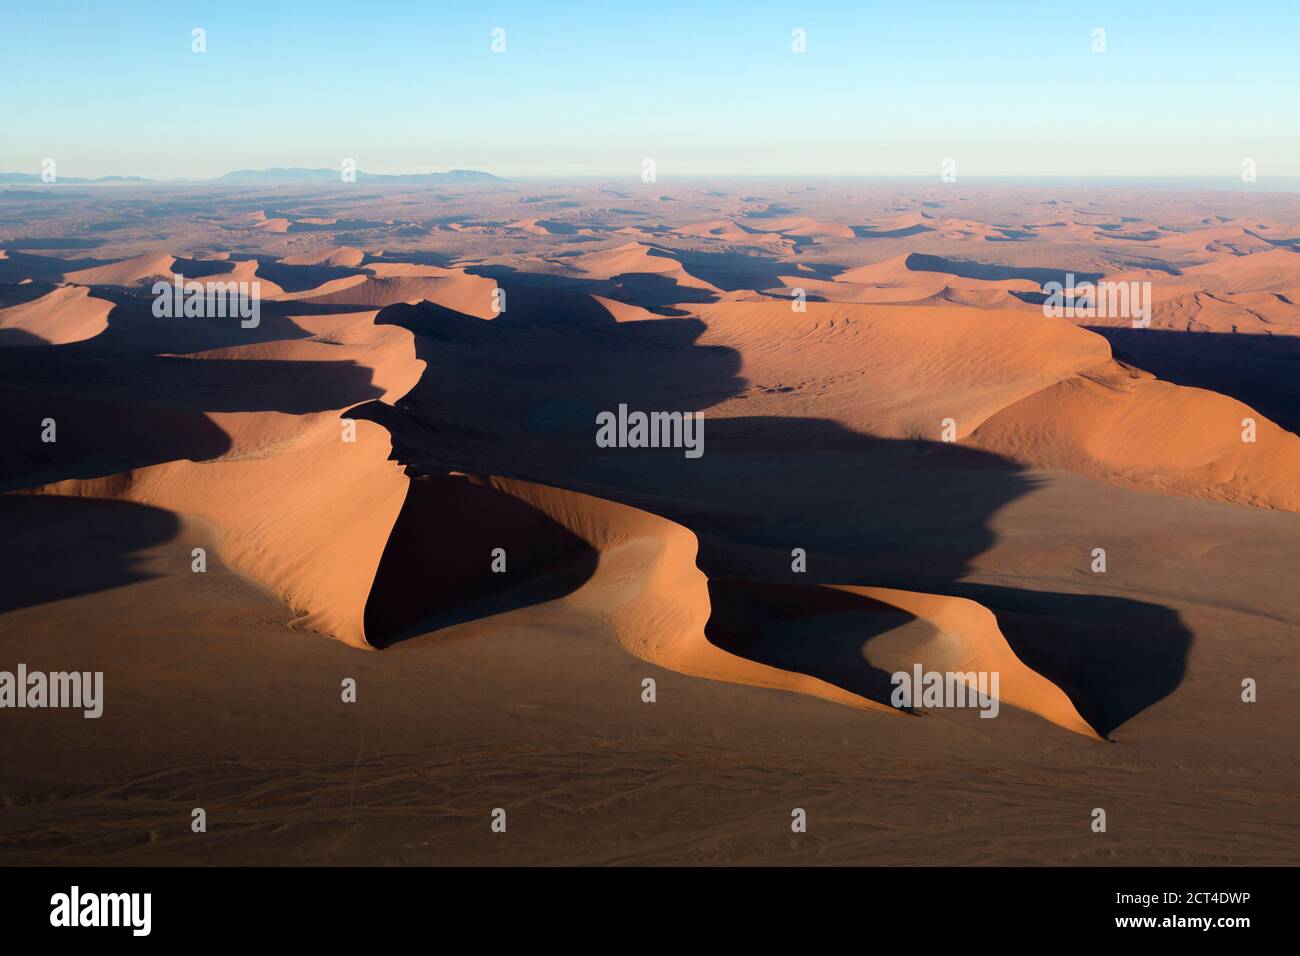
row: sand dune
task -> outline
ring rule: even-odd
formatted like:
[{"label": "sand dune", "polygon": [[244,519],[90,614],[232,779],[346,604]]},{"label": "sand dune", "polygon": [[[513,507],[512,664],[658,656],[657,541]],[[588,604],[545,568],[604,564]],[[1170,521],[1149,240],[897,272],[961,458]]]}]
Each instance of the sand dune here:
[{"label": "sand dune", "polygon": [[1245,256],[1218,260],[1185,269],[1182,274],[1211,291],[1248,292],[1292,292],[1300,288],[1300,253],[1286,249],[1274,248]]},{"label": "sand dune", "polygon": [[[939,439],[942,420],[953,419],[955,436],[1016,460],[1166,492],[1294,510],[1300,505],[1300,440],[1241,402],[1206,391],[1184,388],[1124,369],[1112,360],[1107,343],[1042,314],[940,307],[863,307],[808,303],[806,314],[794,314],[782,303],[756,305],[726,304],[702,308],[700,315],[709,328],[702,342],[735,348],[746,358],[741,372],[756,383],[780,388],[719,405],[716,414],[791,413],[832,418],[843,426],[877,436]],[[1257,420],[1257,443],[1242,442],[1242,419]],[[808,368],[852,369],[852,374],[808,376]]]},{"label": "sand dune", "polygon": [[93,296],[88,288],[76,286],[64,286],[52,290],[39,298],[22,304],[0,309],[0,346],[32,344],[64,344],[91,338],[107,328],[107,318],[113,303]]},{"label": "sand dune", "polygon": [[[952,273],[917,268],[915,258],[906,254],[883,261],[846,270],[831,280],[821,280],[798,276],[780,276],[781,281],[786,288],[803,288],[809,294],[830,302],[933,305],[948,303],[983,308],[1040,309],[1026,299],[1039,291],[1039,285],[1030,279],[983,279],[962,277]],[[1012,293],[1024,293],[1026,298],[1018,297]]]},{"label": "sand dune", "polygon": [[287,265],[351,267],[359,266],[366,256],[363,250],[353,247],[340,246],[338,247],[328,247],[317,251],[300,253],[283,257],[277,261]]},{"label": "sand dune", "polygon": [[754,231],[741,226],[731,219],[719,219],[684,225],[676,228],[675,232],[683,236],[720,239],[729,242],[742,242],[755,238]]},{"label": "sand dune", "polygon": [[750,219],[744,224],[745,228],[754,232],[775,232],[787,236],[850,239],[854,238],[854,231],[843,223],[832,221],[819,221],[803,215],[772,219]]},{"label": "sand dune", "polygon": [[1265,252],[1272,248],[1271,244],[1249,229],[1233,224],[1182,232],[1166,233],[1149,241],[1154,246],[1182,251],[1194,251],[1240,255]]},{"label": "sand dune", "polygon": [[569,236],[574,235],[593,236],[598,233],[589,228],[574,225],[567,222],[539,217],[530,217],[509,223],[506,228],[510,230],[522,231],[537,236]]},{"label": "sand dune", "polygon": [[1097,736],[1062,690],[1023,664],[1008,645],[993,614],[976,602],[959,598],[882,588],[840,586],[840,590],[869,597],[909,613],[934,625],[945,640],[938,641],[934,656],[918,653],[910,647],[898,666],[911,661],[922,662],[927,669],[942,672],[998,672],[1001,676],[1000,699],[1077,733],[1092,737]]},{"label": "sand dune", "polygon": [[[1067,468],[1089,476],[1159,491],[1300,512],[1300,439],[1240,402],[1208,391],[1181,387],[1110,364],[1071,378],[1017,402],[981,424],[971,439],[975,445],[1019,460],[1050,467]],[[1243,441],[1243,420],[1256,421],[1256,441]]]},{"label": "sand dune", "polygon": [[601,279],[608,279],[627,274],[644,274],[665,276],[683,288],[700,289],[712,292],[717,291],[712,285],[690,274],[677,259],[663,250],[637,242],[632,242],[610,249],[581,255],[565,260],[565,265],[574,270]]},{"label": "sand dune", "polygon": [[115,498],[201,517],[219,529],[220,555],[227,564],[270,588],[291,608],[303,614],[294,625],[325,633],[358,647],[366,647],[363,620],[364,604],[381,554],[407,488],[400,468],[388,459],[390,447],[383,430],[367,422],[358,422],[356,443],[342,444],[337,420],[320,419],[311,426],[313,438],[274,456],[199,463],[176,461],[100,479],[63,482],[35,490],[40,493]]},{"label": "sand dune", "polygon": [[106,265],[71,271],[62,276],[65,282],[83,285],[136,285],[161,277],[168,278],[172,275],[175,258],[167,253],[150,253]]},{"label": "sand dune", "polygon": [[[879,436],[939,439],[944,418],[954,419],[956,437],[964,437],[990,416],[1013,403],[1108,360],[1111,352],[1105,341],[1065,322],[1036,314],[943,307],[857,306],[809,302],[806,313],[792,313],[788,303],[704,305],[698,313],[708,328],[700,343],[736,349],[744,358],[740,373],[756,384],[785,388],[767,396],[748,394],[743,401],[745,413],[832,418],[845,427]],[[729,401],[714,408],[715,415],[735,414]],[[822,369],[821,374],[809,375],[807,369]]]},{"label": "sand dune", "polygon": [[344,306],[375,309],[398,303],[426,300],[463,313],[487,319],[495,316],[493,309],[493,293],[497,286],[495,280],[459,271],[453,271],[444,276],[411,275],[377,276],[355,276],[331,281],[317,289],[279,297],[283,301],[293,301],[316,306]]},{"label": "sand dune", "polygon": [[453,275],[455,271],[435,266],[412,263],[390,262],[376,262],[369,263],[364,267],[367,272],[376,277],[383,278],[406,277],[430,277],[439,278]]}]

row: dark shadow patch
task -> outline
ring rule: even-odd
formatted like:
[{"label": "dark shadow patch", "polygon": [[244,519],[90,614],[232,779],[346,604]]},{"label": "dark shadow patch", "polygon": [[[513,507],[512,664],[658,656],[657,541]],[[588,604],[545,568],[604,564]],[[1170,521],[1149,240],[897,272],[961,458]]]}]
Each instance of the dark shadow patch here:
[{"label": "dark shadow patch", "polygon": [[827,588],[727,579],[712,579],[708,582],[711,611],[705,633],[710,643],[736,656],[781,669],[814,677],[868,700],[891,707],[891,673],[871,664],[864,653],[866,645],[876,637],[916,620],[911,614],[861,595]]},{"label": "dark shadow patch", "polygon": [[4,527],[4,547],[0,549],[0,613],[120,587],[155,577],[141,567],[138,554],[148,548],[174,540],[181,526],[172,512],[128,502],[39,495],[0,495],[0,527]]},{"label": "dark shadow patch", "polygon": [[1065,283],[1067,274],[1073,274],[1075,283],[1095,282],[1104,277],[1104,273],[1076,271],[1063,269],[997,265],[912,252],[906,259],[905,266],[912,271],[948,273],[964,278],[997,281],[1021,279],[1035,282],[1042,286],[1050,282]]},{"label": "dark shadow patch", "polygon": [[[427,477],[411,479],[403,506],[383,552],[365,608],[364,625],[368,642],[382,648],[401,640],[457,623],[557,599],[577,589],[594,574],[598,555],[586,542],[522,500],[469,477]],[[505,572],[492,570],[495,548],[505,549]]]}]

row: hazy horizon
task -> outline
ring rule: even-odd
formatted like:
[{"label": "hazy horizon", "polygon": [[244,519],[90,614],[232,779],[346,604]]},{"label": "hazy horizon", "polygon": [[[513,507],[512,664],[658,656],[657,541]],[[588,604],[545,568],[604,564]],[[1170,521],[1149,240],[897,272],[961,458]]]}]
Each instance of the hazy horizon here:
[{"label": "hazy horizon", "polygon": [[[1300,175],[1261,177],[1254,182],[1243,182],[1239,176],[1047,175],[964,175],[957,183],[943,183],[937,176],[863,175],[807,173],[733,174],[658,176],[654,182],[645,183],[637,176],[625,177],[597,174],[526,174],[500,177],[492,168],[456,170],[492,174],[502,185],[517,184],[556,185],[577,184],[653,190],[675,186],[684,186],[805,182],[810,185],[855,184],[906,187],[928,186],[943,187],[969,186],[1043,188],[1101,188],[1146,187],[1172,190],[1209,191],[1300,192]],[[328,188],[355,184],[325,180],[222,180],[233,173],[291,170],[320,171],[329,167],[270,166],[232,170],[209,177],[150,178],[128,173],[95,175],[68,173],[60,165],[57,182],[39,182],[39,171],[0,169],[0,177],[15,174],[34,176],[35,180],[0,181],[0,190],[9,187],[99,186],[103,187],[243,185]],[[362,176],[424,176],[445,174],[453,170],[424,168],[379,171],[359,168]],[[364,184],[370,187],[419,187],[417,182],[374,181]],[[463,186],[489,186],[493,183],[467,180]],[[454,180],[428,183],[429,186],[458,185]]]},{"label": "hazy horizon", "polygon": [[[1283,3],[1256,4],[1250,17],[1216,19],[1210,3],[1130,10],[1121,4],[1093,4],[1084,13],[1015,2],[990,13],[941,2],[924,18],[840,3],[797,13],[767,2],[750,6],[740,21],[729,11],[668,2],[652,10],[538,10],[513,2],[464,13],[404,2],[368,14],[363,28],[351,4],[317,3],[309,15],[245,3],[199,4],[184,11],[156,2],[113,11],[82,3],[60,2],[10,11],[0,43],[10,131],[0,149],[0,170],[37,173],[44,158],[55,158],[61,175],[203,179],[238,169],[338,166],[346,157],[373,174],[479,168],[507,178],[638,177],[644,159],[654,159],[659,177],[816,176],[934,177],[949,158],[958,177],[1237,177],[1245,159],[1253,160],[1259,180],[1300,175],[1300,124],[1295,95],[1297,19]],[[203,29],[204,53],[192,51],[194,29]],[[804,52],[795,52],[794,30],[803,30]],[[1095,52],[1097,29],[1104,30],[1104,52]],[[491,50],[497,29],[505,49]]]}]

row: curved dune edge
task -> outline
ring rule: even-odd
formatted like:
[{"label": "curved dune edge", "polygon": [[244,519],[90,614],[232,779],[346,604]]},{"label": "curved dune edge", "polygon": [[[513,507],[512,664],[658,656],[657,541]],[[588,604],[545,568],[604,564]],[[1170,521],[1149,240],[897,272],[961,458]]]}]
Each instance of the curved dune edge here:
[{"label": "curved dune edge", "polygon": [[[591,545],[599,554],[598,566],[591,579],[565,601],[607,621],[618,643],[631,655],[680,673],[733,683],[797,692],[868,710],[898,714],[898,710],[805,674],[786,670],[736,656],[712,644],[704,633],[711,611],[707,577],[696,565],[698,538],[686,527],[635,508],[574,492],[512,479],[493,477],[485,480],[493,487],[526,502]],[[874,587],[834,586],[836,590],[862,595],[922,618],[956,639],[964,651],[959,659],[945,663],[952,671],[997,671],[1000,675],[1000,700],[1084,736],[1100,739],[1062,690],[1020,662],[1004,638],[991,611],[968,599]]]},{"label": "curved dune edge", "polygon": [[108,327],[108,316],[114,305],[111,301],[91,296],[89,288],[82,286],[60,286],[34,300],[6,308],[0,308],[0,331],[12,330],[32,336],[37,340],[34,344],[62,345],[94,338]]},{"label": "curved dune edge", "polygon": [[105,285],[124,286],[133,285],[154,277],[171,276],[177,260],[167,252],[154,252],[98,266],[62,273],[63,282],[84,285]]},{"label": "curved dune edge", "polygon": [[287,255],[280,258],[278,262],[285,265],[348,267],[357,267],[364,261],[365,253],[362,249],[351,246],[328,246],[314,251]]},{"label": "curved dune edge", "polygon": [[1102,739],[1079,713],[1067,695],[1056,685],[1021,662],[1007,642],[993,613],[982,605],[969,599],[888,588],[834,585],[832,589],[863,595],[910,613],[931,623],[943,632],[958,637],[963,650],[963,656],[958,660],[946,662],[946,668],[955,672],[983,671],[1000,673],[1000,701],[1033,713],[1063,728],[1097,739]]},{"label": "curved dune edge", "polygon": [[[1065,321],[1019,311],[991,311],[953,306],[853,305],[808,302],[805,313],[792,313],[788,302],[743,303],[725,302],[701,306],[696,313],[707,327],[698,344],[731,348],[743,356],[742,374],[753,382],[790,384],[794,390],[769,396],[748,393],[720,402],[710,410],[715,417],[766,415],[834,420],[846,428],[879,437],[939,440],[945,418],[954,419],[959,440],[1009,405],[1112,359],[1107,340]],[[807,367],[825,370],[811,379]]]},{"label": "curved dune edge", "polygon": [[496,280],[467,273],[462,270],[444,270],[444,274],[434,276],[397,274],[385,276],[355,275],[331,280],[316,288],[296,293],[284,293],[276,296],[276,301],[300,303],[311,306],[344,306],[362,310],[378,310],[390,305],[424,300],[482,319],[494,319],[493,294],[497,287]]},{"label": "curved dune edge", "polygon": [[[176,461],[102,478],[64,481],[30,490],[34,493],[122,499],[204,518],[219,531],[221,557],[226,564],[271,589],[294,611],[304,614],[292,626],[320,631],[357,648],[367,648],[362,614],[381,554],[404,499],[408,480],[399,465],[389,460],[391,448],[385,429],[366,421],[356,422],[356,443],[320,440],[272,456],[208,462]],[[337,423],[322,422],[334,435],[340,431]]]},{"label": "curved dune edge", "polygon": [[[1211,391],[1173,384],[1110,362],[1082,375],[1073,376],[1011,404],[982,422],[969,438],[971,445],[1027,464],[1069,470],[1106,481],[1160,492],[1300,512],[1300,439],[1234,398]],[[1242,441],[1245,419],[1254,420],[1256,441]]]},{"label": "curved dune edge", "polygon": [[893,713],[892,708],[870,701],[815,678],[747,660],[711,645],[704,634],[710,611],[707,576],[694,564],[698,546],[695,534],[683,526],[639,509],[579,493],[508,478],[493,477],[485,479],[492,487],[524,501],[591,545],[598,552],[598,565],[591,579],[564,600],[569,604],[606,622],[620,646],[633,656],[665,668],[698,677],[809,694],[859,708]]}]

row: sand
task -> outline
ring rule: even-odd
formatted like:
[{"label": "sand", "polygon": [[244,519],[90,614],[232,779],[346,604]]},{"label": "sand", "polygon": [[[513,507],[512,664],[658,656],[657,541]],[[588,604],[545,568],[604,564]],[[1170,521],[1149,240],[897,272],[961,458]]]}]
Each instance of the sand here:
[{"label": "sand", "polygon": [[[669,201],[557,184],[554,200],[526,204],[513,189],[369,187],[361,198],[277,188],[260,197],[207,196],[220,236],[184,217],[105,224],[93,246],[59,251],[57,231],[115,215],[88,192],[32,226],[32,248],[10,242],[0,260],[0,387],[6,399],[0,661],[105,670],[110,703],[93,728],[41,710],[5,715],[0,861],[121,863],[1291,863],[1300,859],[1294,743],[1277,731],[1300,718],[1291,571],[1300,552],[1300,443],[1292,357],[1300,322],[1296,199],[976,189],[961,193],[828,184],[823,190],[674,188]],[[262,322],[153,318],[149,285],[172,276],[261,283]],[[705,453],[596,446],[594,415],[617,406],[705,413]],[[1151,282],[1152,327],[1043,314],[1043,289],[1069,272],[1082,280]],[[1000,674],[999,712],[892,706],[889,674],[910,668]],[[510,839],[493,840],[485,821],[493,806],[510,808]],[[217,825],[192,835],[188,810],[201,804]],[[810,833],[791,838],[790,808],[809,809]],[[1096,805],[1116,821],[1103,838],[1087,828]],[[1260,703],[1241,702],[1242,679],[1260,681]],[[344,677],[358,679],[357,703],[339,699]],[[43,418],[58,421],[58,442],[40,441]],[[208,571],[192,572],[193,548],[206,548]]]}]

